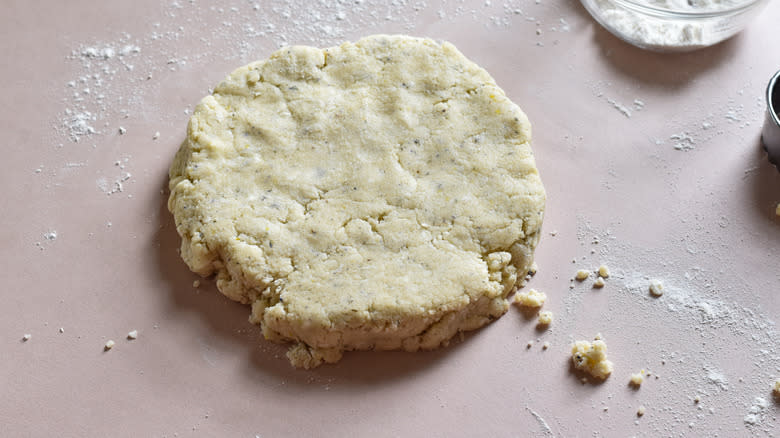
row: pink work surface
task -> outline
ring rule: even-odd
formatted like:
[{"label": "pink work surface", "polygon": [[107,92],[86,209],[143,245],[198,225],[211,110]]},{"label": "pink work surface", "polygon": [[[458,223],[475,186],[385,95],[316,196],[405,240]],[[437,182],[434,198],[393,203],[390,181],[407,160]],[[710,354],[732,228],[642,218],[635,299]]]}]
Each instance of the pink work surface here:
[{"label": "pink work surface", "polygon": [[[576,1],[313,1],[79,1],[6,0],[0,18],[3,157],[0,241],[4,276],[0,344],[0,435],[5,437],[370,436],[617,436],[778,436],[780,405],[771,395],[771,385],[780,375],[780,341],[776,324],[780,309],[780,219],[774,209],[780,198],[780,173],[768,163],[759,145],[766,82],[780,66],[780,2],[775,1],[741,34],[718,46],[688,54],[659,54],[630,47],[599,27]],[[167,171],[195,104],[228,73],[287,44],[333,45],[374,33],[403,33],[449,41],[489,72],[533,122],[533,147],[548,196],[543,235],[536,253],[539,270],[528,286],[548,294],[544,309],[555,313],[551,328],[538,331],[534,319],[513,308],[500,319],[433,352],[347,352],[341,362],[308,371],[290,368],[285,347],[264,340],[258,327],[248,323],[249,308],[220,296],[212,279],[196,280],[177,254],[180,241],[167,206]],[[615,370],[604,383],[586,381],[571,369],[571,343],[601,333]],[[602,290],[572,279],[578,269],[594,270],[603,262],[612,272]],[[651,279],[663,282],[665,294],[657,299],[647,292]],[[637,390],[628,385],[630,375],[645,370],[645,383]]]}]

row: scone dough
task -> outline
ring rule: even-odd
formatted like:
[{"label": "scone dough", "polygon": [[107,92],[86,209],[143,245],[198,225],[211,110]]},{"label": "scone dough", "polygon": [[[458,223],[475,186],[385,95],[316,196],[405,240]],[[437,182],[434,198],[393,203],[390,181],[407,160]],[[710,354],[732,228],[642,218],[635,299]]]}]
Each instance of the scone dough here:
[{"label": "scone dough", "polygon": [[508,99],[487,72],[465,58],[452,44],[410,37],[378,35],[326,49],[299,46],[280,49],[267,60],[255,62],[233,72],[197,105],[189,123],[187,137],[171,165],[169,206],[182,239],[181,256],[193,271],[204,276],[215,274],[218,289],[229,298],[252,306],[251,322],[260,324],[267,339],[296,343],[287,354],[294,366],[309,368],[340,359],[343,350],[435,349],[460,331],[476,329],[507,312],[507,296],[530,269],[542,222],[545,194],[530,147],[531,129],[526,115]]}]

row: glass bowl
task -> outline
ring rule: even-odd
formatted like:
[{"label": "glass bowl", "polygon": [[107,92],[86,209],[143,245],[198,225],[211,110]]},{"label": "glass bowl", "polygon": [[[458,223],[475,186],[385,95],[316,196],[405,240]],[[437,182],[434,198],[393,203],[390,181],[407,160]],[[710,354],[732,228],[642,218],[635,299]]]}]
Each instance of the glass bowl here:
[{"label": "glass bowl", "polygon": [[581,0],[582,4],[595,20],[617,37],[640,48],[664,52],[684,52],[698,49],[716,44],[732,36],[742,30],[761,10],[769,0]]}]

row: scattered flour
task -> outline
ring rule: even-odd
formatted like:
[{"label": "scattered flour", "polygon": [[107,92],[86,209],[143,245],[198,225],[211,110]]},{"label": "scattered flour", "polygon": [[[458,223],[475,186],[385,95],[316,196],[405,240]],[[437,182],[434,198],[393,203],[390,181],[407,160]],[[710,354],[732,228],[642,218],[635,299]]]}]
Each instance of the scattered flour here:
[{"label": "scattered flour", "polygon": [[689,151],[695,148],[694,144],[695,144],[694,138],[686,132],[683,132],[678,134],[674,134],[669,137],[674,143],[673,145],[674,149],[681,151]]},{"label": "scattered flour", "polygon": [[[599,320],[602,327],[620,327],[622,339],[636,340],[627,351],[628,343],[621,346],[623,354],[638,358],[660,368],[654,370],[652,378],[671,388],[663,405],[642,420],[654,436],[686,436],[691,434],[689,423],[695,424],[696,436],[721,436],[725,430],[738,426],[728,436],[757,435],[770,437],[778,425],[767,384],[776,380],[780,355],[777,342],[780,337],[772,317],[756,307],[752,290],[771,288],[770,283],[756,285],[744,278],[744,273],[724,268],[732,256],[732,248],[721,244],[716,235],[698,238],[695,259],[686,251],[690,230],[685,226],[668,230],[668,244],[647,246],[631,243],[611,230],[612,224],[598,230],[584,218],[579,218],[577,236],[582,256],[576,257],[575,263],[610,266],[609,289],[595,297],[589,290],[575,288],[563,296],[564,315],[556,320],[556,333],[571,333],[580,330],[583,312]],[[648,286],[654,278],[664,284],[664,296],[659,300],[649,294]],[[770,401],[765,410],[755,401],[757,395]],[[598,235],[598,254],[589,255],[589,248],[596,247],[594,235]],[[700,403],[691,403],[693,396],[699,397]],[[717,231],[718,224],[714,220],[710,226]],[[742,421],[746,414],[752,423]],[[648,384],[648,372],[643,380]]]},{"label": "scattered flour", "polygon": [[717,386],[720,390],[725,391],[729,391],[729,383],[727,378],[719,371],[710,367],[705,367],[704,369],[706,373],[705,375],[708,383]]},{"label": "scattered flour", "polygon": [[[377,23],[388,23],[394,27],[414,34],[419,15],[427,14],[447,24],[470,20],[484,26],[502,28],[524,25],[540,26],[532,11],[537,5],[521,1],[494,2],[484,7],[473,7],[459,0],[437,4],[438,12],[432,11],[424,2],[394,1],[378,6],[359,1],[347,2],[324,0],[315,8],[304,0],[243,2],[236,8],[196,5],[185,1],[175,2],[162,7],[164,16],[150,15],[148,32],[135,36],[119,33],[115,42],[91,42],[79,46],[67,57],[80,70],[66,85],[61,114],[54,126],[65,140],[94,146],[102,137],[114,134],[119,121],[138,117],[150,101],[146,99],[165,78],[185,68],[201,68],[216,60],[228,60],[237,64],[259,59],[277,47],[295,43],[328,46],[375,28]],[[668,316],[653,312],[670,312],[681,329],[698,328],[704,340],[717,342],[722,335],[744,335],[747,331],[757,336],[756,346],[769,352],[755,355],[770,363],[778,357],[770,341],[777,338],[773,323],[768,323],[762,315],[702,293],[690,285],[682,286],[670,275],[663,306],[645,306],[639,322],[668,320]],[[615,269],[616,285],[607,292],[618,294],[610,301],[610,310],[632,308],[647,293],[647,278],[640,274],[620,272],[621,268],[647,265],[632,262],[629,256],[610,260]],[[691,375],[699,376],[701,369],[692,356],[676,355],[667,351],[667,374],[673,377],[694,366]],[[101,191],[122,191],[122,174],[105,179]],[[195,38],[201,40],[197,52],[181,53],[180,41]],[[206,27],[206,15],[222,15],[224,26]],[[529,409],[548,436],[553,434],[545,420]],[[569,32],[569,25],[562,18],[554,31]],[[678,423],[677,416],[665,411],[672,428]],[[640,278],[634,289],[625,286],[634,277]],[[629,112],[643,109],[635,101]],[[281,16],[286,22],[284,29],[277,24]],[[708,382],[706,376],[690,385]],[[744,119],[734,107],[734,118]],[[679,150],[694,149],[692,137],[689,146]],[[165,54],[165,59],[161,60],[152,54]],[[567,310],[565,321],[575,312]],[[204,78],[204,90],[211,82]],[[573,292],[572,300],[583,296]],[[170,115],[166,122],[175,119],[177,115]],[[179,16],[175,23],[167,18]],[[686,41],[688,47],[696,42]],[[155,132],[153,139],[161,137]]]},{"label": "scattered flour", "polygon": [[754,399],[753,403],[748,410],[748,412],[744,418],[744,423],[748,426],[758,426],[762,424],[766,418],[768,413],[769,403],[767,399],[759,396]]},{"label": "scattered flour", "polygon": [[96,120],[96,116],[88,111],[84,111],[76,112],[71,109],[66,109],[61,124],[67,131],[69,138],[74,142],[79,142],[81,137],[91,135],[97,132],[92,125]]},{"label": "scattered flour", "polygon": [[[524,0],[508,0],[477,5],[458,0],[434,6],[425,1],[395,0],[388,2],[368,2],[360,0],[317,0],[315,5],[307,0],[232,1],[229,6],[202,4],[198,2],[173,0],[151,14],[144,29],[133,36],[120,27],[108,39],[77,42],[63,56],[74,70],[60,83],[62,108],[52,126],[62,141],[55,146],[61,148],[70,143],[85,144],[96,150],[117,133],[128,135],[127,126],[134,121],[143,121],[157,110],[159,88],[179,79],[182,71],[213,68],[215,64],[240,65],[259,59],[283,45],[300,44],[327,47],[370,33],[385,32],[414,34],[419,23],[436,16],[444,24],[468,22],[491,29],[504,29],[514,26],[546,27],[558,33],[557,38],[570,31],[569,17],[557,17],[549,23],[543,23],[532,14],[545,5],[530,5]],[[99,190],[108,195],[126,192],[129,174],[114,176],[107,172],[99,172],[95,182]],[[156,111],[161,122],[181,126],[180,113]],[[203,76],[204,93],[214,80]],[[182,41],[195,41],[199,44],[184,47]],[[89,150],[71,145],[71,152]],[[152,140],[161,139],[158,131],[151,135]],[[183,108],[185,114],[189,114],[192,108]],[[43,173],[42,165],[34,172]]]},{"label": "scattered flour", "polygon": [[622,114],[628,118],[630,118],[632,114],[631,110],[627,107],[610,98],[607,98],[607,102],[611,105]]},{"label": "scattered flour", "polygon": [[555,436],[552,430],[548,424],[541,415],[526,406],[526,410],[534,417],[539,424],[542,429],[542,433],[546,436]]}]

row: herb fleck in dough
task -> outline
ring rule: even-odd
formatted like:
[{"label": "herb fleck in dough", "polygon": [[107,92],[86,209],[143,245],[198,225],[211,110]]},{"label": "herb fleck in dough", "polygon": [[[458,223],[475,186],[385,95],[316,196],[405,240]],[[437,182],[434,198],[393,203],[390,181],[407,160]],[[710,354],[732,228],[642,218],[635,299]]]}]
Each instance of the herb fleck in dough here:
[{"label": "herb fleck in dough", "polygon": [[294,343],[288,355],[294,366],[309,368],[339,360],[344,350],[432,349],[444,344],[457,332],[476,329],[501,316],[508,308],[507,296],[530,269],[542,221],[545,195],[530,146],[531,131],[527,116],[509,100],[486,71],[469,61],[452,44],[408,37],[379,35],[331,48],[291,47],[235,71],[199,103],[191,117],[186,138],[171,166],[169,206],[182,239],[181,256],[193,271],[204,276],[215,274],[218,289],[229,298],[252,306],[251,321],[260,324],[266,339]]}]

